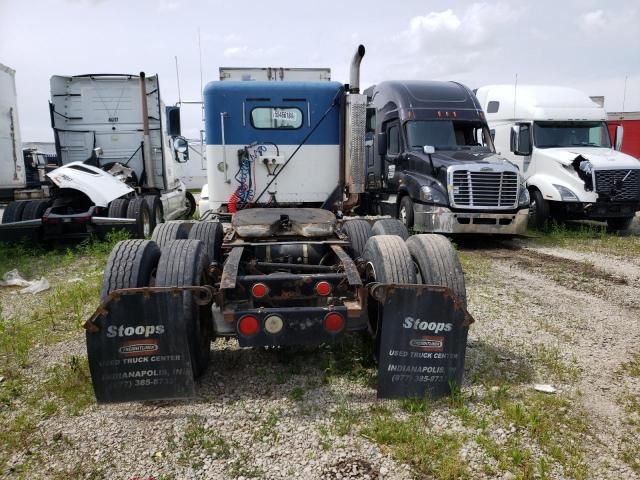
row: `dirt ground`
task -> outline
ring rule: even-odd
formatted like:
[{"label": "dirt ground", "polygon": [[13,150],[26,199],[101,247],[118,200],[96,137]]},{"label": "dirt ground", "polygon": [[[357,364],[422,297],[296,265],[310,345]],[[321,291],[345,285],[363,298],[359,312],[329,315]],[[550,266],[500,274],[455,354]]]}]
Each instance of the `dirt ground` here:
[{"label": "dirt ground", "polygon": [[[464,242],[459,247],[467,284],[469,310],[476,320],[470,331],[464,386],[455,398],[425,404],[376,401],[375,370],[359,346],[279,351],[239,349],[234,341],[218,341],[213,345],[211,367],[198,383],[198,400],[179,402],[152,402],[99,406],[91,401],[78,411],[63,410],[52,415],[37,414],[36,425],[13,450],[4,449],[2,478],[114,478],[146,480],[205,478],[373,478],[398,479],[421,478],[557,478],[638,479],[640,434],[638,355],[640,351],[640,258],[623,252],[607,253],[580,248],[544,247],[528,239],[499,242]],[[35,384],[42,377],[37,365],[65,364],[72,357],[85,357],[83,333],[79,330],[64,341],[36,348],[23,374]],[[19,296],[2,296],[4,311],[22,311],[9,303],[21,301]],[[551,384],[556,393],[536,393],[535,384]],[[28,399],[11,408],[28,408]],[[65,266],[64,275],[78,274]]]}]

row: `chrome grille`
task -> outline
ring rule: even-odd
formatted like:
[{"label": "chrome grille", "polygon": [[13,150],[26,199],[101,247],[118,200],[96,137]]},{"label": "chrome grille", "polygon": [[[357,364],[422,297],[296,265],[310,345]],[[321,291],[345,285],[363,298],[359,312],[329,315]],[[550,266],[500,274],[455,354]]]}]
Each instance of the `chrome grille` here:
[{"label": "chrome grille", "polygon": [[594,174],[595,192],[611,201],[640,201],[640,169],[620,169],[618,170],[595,170]]},{"label": "chrome grille", "polygon": [[501,171],[490,171],[454,170],[452,174],[452,192],[453,206],[464,208],[516,208],[518,200],[518,176],[517,172]]}]

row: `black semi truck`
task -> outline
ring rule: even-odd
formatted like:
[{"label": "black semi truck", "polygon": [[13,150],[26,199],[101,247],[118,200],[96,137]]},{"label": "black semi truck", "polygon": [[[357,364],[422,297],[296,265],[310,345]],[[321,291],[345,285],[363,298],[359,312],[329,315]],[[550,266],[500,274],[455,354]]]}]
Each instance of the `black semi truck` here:
[{"label": "black semi truck", "polygon": [[368,100],[366,135],[366,192],[361,198],[360,213],[390,215],[399,219],[408,227],[418,231],[451,234],[494,234],[517,235],[525,232],[528,218],[529,197],[517,166],[496,154],[485,116],[473,92],[461,83],[428,81],[386,81],[365,90]]}]

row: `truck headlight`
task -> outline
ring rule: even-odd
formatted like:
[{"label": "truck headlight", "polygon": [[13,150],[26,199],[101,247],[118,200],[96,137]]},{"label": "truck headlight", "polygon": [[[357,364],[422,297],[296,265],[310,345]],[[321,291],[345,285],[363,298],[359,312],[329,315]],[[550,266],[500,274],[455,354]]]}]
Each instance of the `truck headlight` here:
[{"label": "truck headlight", "polygon": [[420,190],[420,200],[424,202],[439,204],[447,205],[448,203],[447,197],[444,193],[437,189],[431,186],[423,186]]},{"label": "truck headlight", "polygon": [[576,194],[566,187],[565,186],[553,184],[553,186],[557,189],[560,194],[562,201],[567,201],[578,202],[579,200]]},{"label": "truck headlight", "polygon": [[518,201],[518,206],[521,207],[528,207],[530,203],[530,196],[528,190],[524,184],[525,183],[521,183],[520,191]]}]

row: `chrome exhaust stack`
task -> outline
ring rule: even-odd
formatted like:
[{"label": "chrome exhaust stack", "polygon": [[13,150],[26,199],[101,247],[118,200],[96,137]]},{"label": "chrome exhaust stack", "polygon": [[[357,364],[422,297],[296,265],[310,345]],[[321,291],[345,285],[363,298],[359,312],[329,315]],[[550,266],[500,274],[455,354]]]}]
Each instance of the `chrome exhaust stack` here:
[{"label": "chrome exhaust stack", "polygon": [[360,65],[366,49],[363,45],[359,45],[351,61],[350,74],[349,94],[345,96],[345,101],[344,166],[345,193],[347,197],[343,204],[343,210],[347,211],[357,205],[359,199],[359,195],[365,191],[365,141],[367,96],[360,93]]},{"label": "chrome exhaust stack", "polygon": [[360,91],[360,65],[363,58],[365,54],[365,49],[364,45],[359,45],[355,53],[351,62],[350,71],[350,77],[349,92],[357,95]]}]

